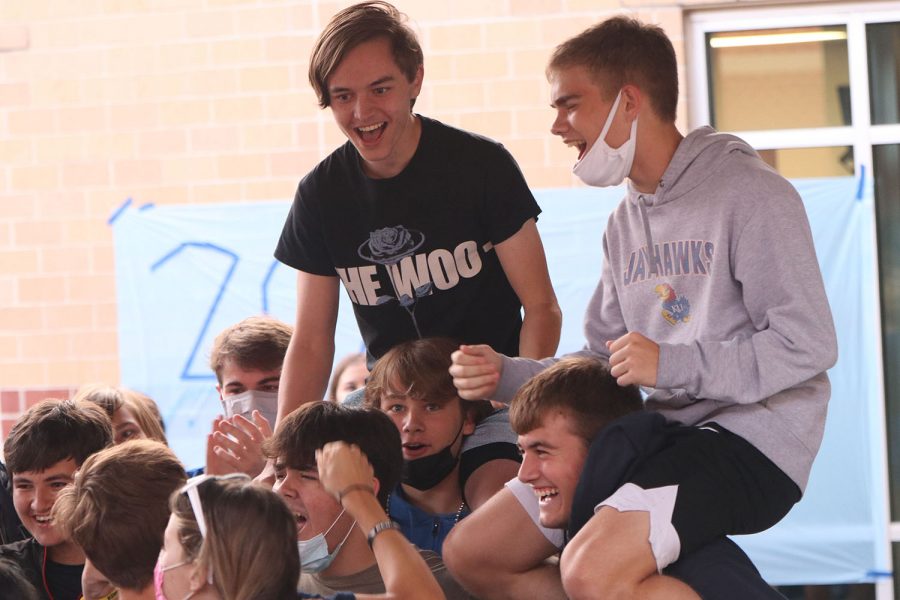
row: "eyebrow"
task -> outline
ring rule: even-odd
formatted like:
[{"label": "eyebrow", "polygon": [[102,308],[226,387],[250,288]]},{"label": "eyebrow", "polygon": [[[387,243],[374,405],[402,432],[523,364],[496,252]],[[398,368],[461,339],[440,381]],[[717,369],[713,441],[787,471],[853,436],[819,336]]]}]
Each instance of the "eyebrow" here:
[{"label": "eyebrow", "polygon": [[[542,440],[537,440],[528,443],[524,448],[527,449],[535,449],[541,447],[548,449],[555,449],[556,447]],[[519,445],[520,449],[523,446]]]},{"label": "eyebrow", "polygon": [[[48,477],[44,480],[45,482],[66,481],[70,481],[73,479],[71,475],[61,474],[55,474]],[[34,483],[34,480],[32,478],[26,477],[19,475],[14,475],[12,479],[13,484],[19,482]]]},{"label": "eyebrow", "polygon": [[[252,385],[262,385],[280,381],[280,375],[275,375],[263,379]],[[246,387],[243,382],[236,380],[226,382],[224,387],[228,388],[240,386],[241,387]]]},{"label": "eyebrow", "polygon": [[[386,83],[395,81],[395,77],[391,75],[386,75],[379,78],[370,83],[366,87],[370,88]],[[336,94],[344,92],[351,91],[349,88],[341,87],[331,87],[327,90],[332,94]]]},{"label": "eyebrow", "polygon": [[575,99],[581,96],[577,94],[568,94],[570,95],[561,96],[553,100],[550,105],[551,108],[556,108],[563,104],[567,104],[570,100]]}]

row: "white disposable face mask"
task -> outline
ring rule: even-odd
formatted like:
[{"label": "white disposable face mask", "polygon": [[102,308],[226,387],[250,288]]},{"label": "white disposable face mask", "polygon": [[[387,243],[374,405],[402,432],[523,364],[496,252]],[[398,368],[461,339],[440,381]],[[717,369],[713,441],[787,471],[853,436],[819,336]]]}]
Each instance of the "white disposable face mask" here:
[{"label": "white disposable face mask", "polygon": [[277,410],[278,404],[277,400],[278,396],[277,392],[268,392],[252,390],[248,390],[239,394],[228,396],[223,396],[222,401],[226,417],[230,417],[234,415],[242,415],[252,421],[252,410],[258,410],[268,420],[270,424],[274,424],[277,414]]},{"label": "white disposable face mask", "polygon": [[618,148],[613,150],[606,142],[605,138],[612,123],[622,95],[620,90],[611,108],[600,134],[588,151],[573,167],[573,173],[588,185],[600,187],[614,186],[619,185],[630,172],[633,162],[636,146],[636,131],[638,119],[636,117],[632,124],[629,139]]},{"label": "white disposable face mask", "polygon": [[336,547],[333,552],[329,553],[326,538],[325,536],[331,531],[345,511],[343,509],[328,529],[323,533],[317,534],[308,540],[298,540],[297,544],[301,565],[301,572],[310,572],[317,573],[326,570],[331,564],[341,549],[346,540],[355,526],[355,522],[351,526],[342,540]]}]

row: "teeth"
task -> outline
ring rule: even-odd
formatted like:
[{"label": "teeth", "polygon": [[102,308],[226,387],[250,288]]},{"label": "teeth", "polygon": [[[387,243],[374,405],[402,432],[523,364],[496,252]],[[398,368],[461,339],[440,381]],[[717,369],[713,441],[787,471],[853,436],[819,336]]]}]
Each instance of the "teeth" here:
[{"label": "teeth", "polygon": [[358,130],[365,133],[369,132],[374,131],[380,128],[385,123],[380,123],[378,124],[365,127],[359,127]]},{"label": "teeth", "polygon": [[40,523],[48,523],[52,520],[50,516],[35,516],[35,520]]},{"label": "teeth", "polygon": [[557,488],[534,488],[534,493],[538,496],[540,501],[543,501],[555,496],[558,495],[559,491]]}]

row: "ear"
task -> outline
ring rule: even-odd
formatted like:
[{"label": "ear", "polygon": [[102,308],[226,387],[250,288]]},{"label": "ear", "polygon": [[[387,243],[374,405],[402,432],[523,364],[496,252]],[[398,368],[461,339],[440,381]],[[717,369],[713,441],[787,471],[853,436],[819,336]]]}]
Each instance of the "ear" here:
[{"label": "ear", "polygon": [[191,595],[194,595],[211,583],[208,568],[195,560],[192,566],[189,577],[189,588],[191,592]]},{"label": "ear", "polygon": [[621,88],[622,99],[619,102],[624,105],[623,110],[629,122],[633,121],[641,113],[645,99],[640,88],[633,84],[627,84]]},{"label": "ear", "polygon": [[416,73],[411,83],[412,88],[411,92],[412,98],[417,98],[420,94],[423,82],[424,76],[424,68],[421,64],[417,69]]},{"label": "ear", "polygon": [[377,477],[372,476],[372,487],[374,491],[374,493],[376,497],[377,498],[380,488],[380,482]]},{"label": "ear", "polygon": [[220,383],[216,385],[216,389],[219,395],[220,400],[223,404],[224,406],[224,401],[222,391],[222,387]]}]

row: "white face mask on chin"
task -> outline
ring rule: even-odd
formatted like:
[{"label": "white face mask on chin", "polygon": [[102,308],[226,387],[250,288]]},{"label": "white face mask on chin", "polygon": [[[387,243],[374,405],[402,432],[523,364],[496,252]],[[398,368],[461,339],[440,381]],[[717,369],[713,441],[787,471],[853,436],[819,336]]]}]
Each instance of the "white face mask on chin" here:
[{"label": "white face mask on chin", "polygon": [[606,142],[605,138],[612,123],[622,95],[620,90],[610,110],[609,114],[599,135],[589,150],[573,167],[573,173],[587,185],[602,187],[614,186],[619,185],[630,172],[633,162],[636,146],[636,139],[637,117],[632,123],[629,139],[618,148],[613,150]]}]

